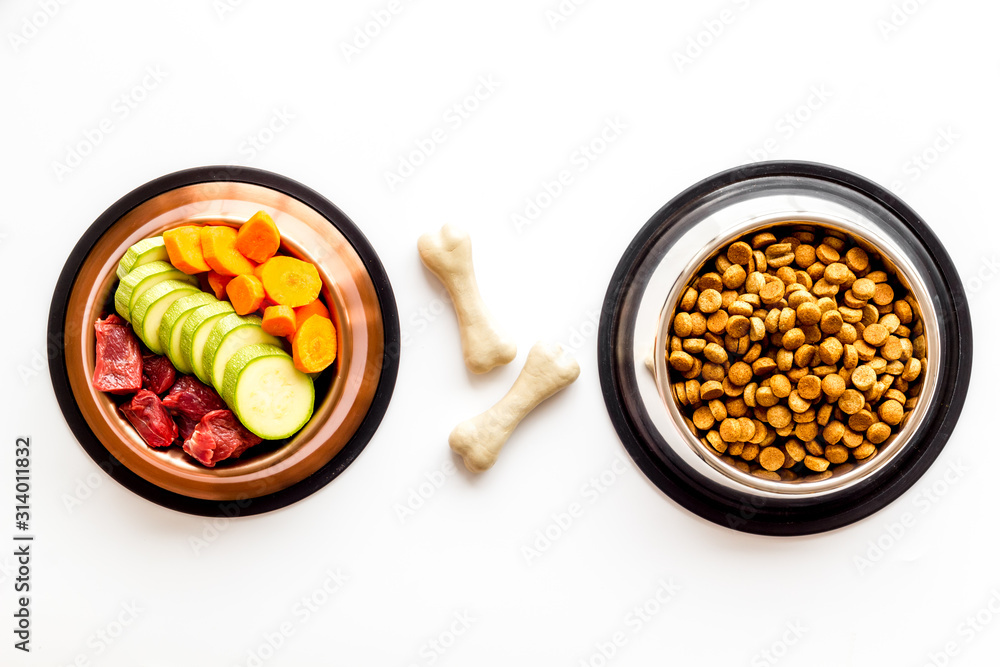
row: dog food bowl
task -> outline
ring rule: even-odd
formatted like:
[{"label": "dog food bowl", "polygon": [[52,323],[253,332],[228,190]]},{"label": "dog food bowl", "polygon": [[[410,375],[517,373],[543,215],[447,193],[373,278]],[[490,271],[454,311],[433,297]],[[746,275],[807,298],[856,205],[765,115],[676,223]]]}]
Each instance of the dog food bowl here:
[{"label": "dog food bowl", "polygon": [[[380,261],[360,230],[335,206],[313,190],[277,174],[241,167],[205,167],[174,173],[141,186],[114,204],[88,229],[68,258],[54,293],[49,318],[50,375],[62,412],[80,443],[97,464],[119,482],[142,497],[176,510],[208,516],[253,515],[285,506],[315,492],[343,471],[368,443],[385,413],[395,382],[399,358],[399,322],[391,287]],[[284,441],[265,441],[238,458],[209,469],[195,462],[178,447],[155,449],[148,447],[118,410],[114,398],[91,387],[95,358],[94,322],[107,312],[115,312],[112,303],[118,262],[127,248],[138,241],[186,223],[241,223],[260,209],[269,212],[282,234],[282,252],[315,263],[323,282],[322,294],[338,329],[338,361],[315,379],[316,399],[313,417],[296,435]]]},{"label": "dog food bowl", "polygon": [[[602,386],[609,413],[625,448],[651,481],[678,503],[706,519],[737,530],[770,535],[797,535],[826,531],[854,522],[883,508],[914,484],[941,452],[961,412],[971,371],[972,339],[968,305],[957,272],[939,240],[915,212],[885,189],[859,176],[824,164],[768,161],[722,172],[686,190],[658,211],[634,239],[618,266],[607,294],[600,323],[598,356]],[[898,432],[880,446],[878,454],[861,463],[840,466],[830,475],[791,481],[770,481],[743,472],[714,456],[689,428],[672,393],[664,354],[676,305],[691,276],[716,253],[744,234],[796,221],[840,231],[876,250],[918,302],[928,349],[920,397]],[[646,365],[652,353],[652,372]]]}]

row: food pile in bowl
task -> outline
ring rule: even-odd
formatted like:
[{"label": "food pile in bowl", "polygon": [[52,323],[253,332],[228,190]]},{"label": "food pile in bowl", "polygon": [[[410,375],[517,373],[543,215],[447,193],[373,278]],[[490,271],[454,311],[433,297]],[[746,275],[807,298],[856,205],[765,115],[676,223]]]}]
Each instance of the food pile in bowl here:
[{"label": "food pile in bowl", "polygon": [[669,385],[686,422],[708,452],[745,473],[773,481],[817,481],[874,458],[904,424],[919,399],[927,365],[927,345],[917,301],[893,266],[871,245],[833,228],[802,222],[791,222],[759,229],[729,242],[692,277],[673,310],[666,354]]},{"label": "food pile in bowl", "polygon": [[104,314],[95,322],[96,352],[93,386],[97,390],[124,397],[119,409],[146,443],[155,449],[180,445],[185,453],[208,468],[237,457],[264,440],[282,440],[292,437],[309,421],[314,409],[314,377],[335,364],[337,357],[337,331],[329,310],[321,296],[322,282],[315,264],[281,253],[281,234],[270,216],[261,210],[237,228],[224,224],[184,225],[131,245],[119,262],[114,300],[115,313]]}]

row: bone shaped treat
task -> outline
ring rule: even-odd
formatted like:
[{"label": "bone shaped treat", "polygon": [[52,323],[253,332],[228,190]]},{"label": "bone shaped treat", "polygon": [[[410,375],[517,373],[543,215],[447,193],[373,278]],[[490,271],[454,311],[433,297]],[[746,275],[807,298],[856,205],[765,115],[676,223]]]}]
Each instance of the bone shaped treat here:
[{"label": "bone shaped treat", "polygon": [[538,342],[530,350],[524,366],[512,387],[504,397],[490,409],[473,418],[459,424],[452,432],[449,438],[449,446],[464,459],[466,467],[473,472],[482,472],[493,466],[503,446],[522,419],[539,404],[576,380],[580,372],[579,363],[557,344]]},{"label": "bone shaped treat", "polygon": [[418,239],[418,251],[425,266],[440,279],[449,293],[455,308],[459,324],[464,358],[467,366],[473,373],[484,373],[498,366],[509,363],[516,355],[516,345],[513,340],[499,331],[480,294],[473,267],[470,237],[467,233],[446,224],[439,232],[424,234]]}]

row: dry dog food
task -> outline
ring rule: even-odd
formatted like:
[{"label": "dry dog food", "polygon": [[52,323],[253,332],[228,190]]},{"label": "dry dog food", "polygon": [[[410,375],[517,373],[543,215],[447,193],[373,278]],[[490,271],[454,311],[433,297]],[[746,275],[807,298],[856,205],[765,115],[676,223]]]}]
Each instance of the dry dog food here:
[{"label": "dry dog food", "polygon": [[874,458],[883,444],[903,425],[918,400],[926,367],[927,345],[917,302],[877,251],[839,231],[803,223],[792,223],[754,232],[723,248],[689,283],[675,309],[666,356],[671,388],[689,425],[709,450],[743,472],[770,480],[825,479],[836,471]]}]

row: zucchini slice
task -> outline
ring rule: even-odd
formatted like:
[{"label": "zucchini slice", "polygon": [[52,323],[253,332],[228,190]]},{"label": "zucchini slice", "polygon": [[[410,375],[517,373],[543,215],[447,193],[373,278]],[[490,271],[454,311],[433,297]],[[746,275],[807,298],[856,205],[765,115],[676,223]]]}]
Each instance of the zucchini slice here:
[{"label": "zucchini slice", "polygon": [[115,307],[118,314],[134,326],[130,314],[139,296],[154,285],[167,280],[177,280],[197,286],[197,278],[183,273],[165,261],[154,261],[138,267],[129,272],[120,282],[115,294]]},{"label": "zucchini slice", "polygon": [[194,373],[202,382],[211,386],[211,380],[202,363],[205,345],[209,335],[216,321],[228,314],[234,312],[232,305],[225,301],[218,301],[197,308],[189,315],[182,328],[180,345],[182,354]]},{"label": "zucchini slice", "polygon": [[168,255],[162,235],[150,238],[143,239],[130,247],[120,261],[117,270],[117,276],[121,279],[134,269],[142,265],[157,261],[169,262]]},{"label": "zucchini slice", "polygon": [[223,317],[216,322],[208,337],[204,351],[203,366],[210,377],[215,388],[221,390],[227,361],[242,347],[258,343],[281,347],[281,343],[276,337],[263,331],[261,325],[262,319],[256,315],[244,316],[232,313]]},{"label": "zucchini slice", "polygon": [[214,296],[205,292],[199,292],[181,298],[171,304],[164,314],[158,333],[160,341],[166,355],[179,372],[191,374],[192,370],[181,350],[181,334],[183,325],[193,310],[200,306],[219,301]]},{"label": "zucchini slice", "polygon": [[300,430],[312,416],[314,404],[314,388],[312,378],[295,368],[292,358],[282,348],[263,344],[255,344],[241,347],[227,362],[221,393],[223,398],[246,428],[260,437],[271,440],[288,438]]},{"label": "zucchini slice", "polygon": [[164,348],[159,335],[160,324],[166,311],[174,302],[183,297],[200,292],[198,288],[189,283],[176,280],[166,280],[155,285],[144,292],[136,301],[130,312],[131,318],[135,332],[151,351],[159,355],[164,354]]}]

